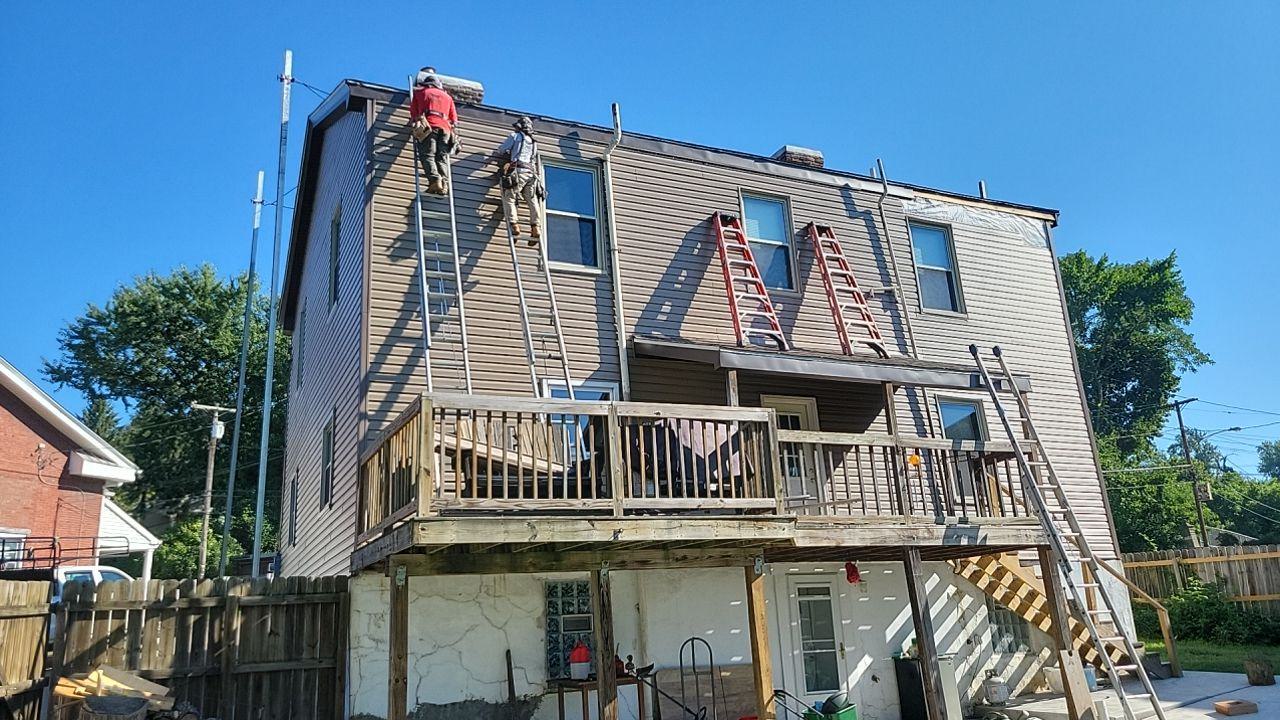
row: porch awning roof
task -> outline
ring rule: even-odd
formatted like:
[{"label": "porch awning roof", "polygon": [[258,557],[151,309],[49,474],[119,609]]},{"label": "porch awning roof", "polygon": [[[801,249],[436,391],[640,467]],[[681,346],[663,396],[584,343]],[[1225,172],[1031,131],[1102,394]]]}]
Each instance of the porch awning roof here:
[{"label": "porch awning roof", "polygon": [[[907,357],[882,358],[867,356],[850,356],[799,350],[785,351],[701,343],[682,339],[648,336],[632,336],[631,341],[632,353],[638,357],[678,360],[708,364],[717,368],[836,381],[871,383],[889,383],[926,387],[967,390],[984,388],[976,366],[926,361]],[[1022,391],[1031,391],[1031,382],[1028,376],[1015,374],[1015,382]]]}]

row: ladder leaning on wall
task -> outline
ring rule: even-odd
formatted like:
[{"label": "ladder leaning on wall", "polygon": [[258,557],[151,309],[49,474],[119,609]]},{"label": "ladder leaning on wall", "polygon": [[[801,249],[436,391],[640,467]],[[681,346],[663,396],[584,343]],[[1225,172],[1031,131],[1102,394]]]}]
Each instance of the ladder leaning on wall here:
[{"label": "ladder leaning on wall", "polygon": [[[1133,643],[1121,628],[1112,636],[1104,636],[1099,627],[1099,618],[1106,617],[1109,625],[1119,628],[1116,605],[1107,589],[1100,581],[1103,570],[1085,535],[1030,415],[1030,408],[1022,392],[1017,387],[1001,350],[998,346],[991,348],[999,370],[996,376],[989,372],[977,345],[971,345],[969,350],[1014,450],[1026,496],[1049,537],[1051,553],[1068,595],[1067,602],[1071,611],[1087,628],[1089,638],[1118,697],[1127,720],[1166,719],[1148,674]],[[1001,388],[1013,393],[1023,432],[1017,432],[1001,398]],[[1069,548],[1076,550],[1091,582],[1077,582],[1073,576]],[[1145,692],[1132,695],[1124,689],[1120,672],[1133,672],[1140,680]],[[1127,664],[1117,664],[1106,649],[1107,642],[1124,647]],[[1103,608],[1091,608],[1082,592],[1093,590],[1103,599]],[[1153,713],[1138,716],[1133,706],[1135,701],[1146,701]],[[1029,456],[1021,444],[1029,439],[1035,457]],[[1059,522],[1065,523],[1067,529],[1063,530]]]},{"label": "ladder leaning on wall", "polygon": [[[533,242],[525,254],[533,253],[537,271],[529,276],[530,283],[526,286],[526,277],[521,268],[521,252],[513,230],[514,218],[503,218],[512,264],[514,284],[521,318],[523,338],[534,398],[552,397],[551,382],[563,382],[569,400],[576,399],[575,392],[553,279],[550,271],[546,247],[548,238],[545,201],[542,201],[540,238]],[[543,170],[540,161],[536,172],[542,182]],[[561,376],[553,381],[551,375],[557,373]],[[539,376],[541,368],[548,377]]]},{"label": "ladder leaning on wall", "polygon": [[[459,257],[456,210],[452,174],[452,157],[446,164],[446,196],[440,197],[443,208],[426,209],[421,184],[421,167],[414,138],[410,132],[410,149],[414,165],[414,223],[418,264],[418,279],[422,339],[427,392],[435,392],[436,370],[447,370],[459,373],[465,393],[472,393],[472,383],[466,315]],[[449,358],[439,357],[437,342],[455,342],[459,348],[459,357]],[[424,217],[438,222],[447,220],[449,230],[429,229],[424,225]],[[448,328],[454,318],[450,309],[457,307],[456,332],[450,332]],[[410,102],[414,91],[414,77],[409,76]]]}]

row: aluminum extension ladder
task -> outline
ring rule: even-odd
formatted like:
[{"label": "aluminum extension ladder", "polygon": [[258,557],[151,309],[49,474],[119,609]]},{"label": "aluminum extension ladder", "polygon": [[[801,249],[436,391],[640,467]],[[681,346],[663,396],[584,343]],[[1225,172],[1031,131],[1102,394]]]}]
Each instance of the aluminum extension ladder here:
[{"label": "aluminum extension ladder", "polygon": [[854,355],[854,341],[850,333],[858,333],[860,337],[855,341],[866,346],[881,358],[889,358],[889,353],[866,298],[835,234],[831,227],[810,222],[806,230],[822,276],[830,308],[844,355]]},{"label": "aluminum extension ladder", "polygon": [[[547,234],[545,228],[546,213],[544,204],[541,215],[543,219],[542,237],[531,250],[537,253],[536,261],[539,271],[534,277],[541,280],[542,286],[526,289],[517,240],[512,230],[514,218],[503,218],[503,224],[506,230],[522,324],[524,343],[534,397],[547,398],[552,396],[550,382],[544,384],[539,376],[540,362],[549,374],[558,366],[569,400],[576,399],[563,330],[559,315],[556,295],[546,252]],[[532,307],[529,300],[537,301]],[[538,170],[541,177],[541,166]]]},{"label": "aluminum extension ladder", "polygon": [[[435,392],[435,369],[447,369],[460,372],[464,391],[469,394],[473,391],[464,296],[459,258],[456,212],[451,168],[452,158],[446,165],[446,209],[425,209],[421,182],[421,169],[415,141],[410,134],[411,153],[414,158],[414,208],[423,350],[427,392]],[[432,353],[437,341],[457,342],[461,358],[441,358]],[[426,229],[423,220],[424,216],[439,221],[447,220],[449,230]],[[457,306],[457,332],[442,330],[451,322],[451,304]],[[413,97],[414,77],[409,76],[410,101]]]},{"label": "aluminum extension ladder", "polygon": [[[751,338],[755,337],[774,342],[780,350],[790,350],[790,345],[785,335],[738,216],[723,212],[715,212],[712,217],[712,224],[716,239],[736,341],[739,346],[747,346]],[[758,321],[762,321],[766,327],[761,327]]]},{"label": "aluminum extension ladder", "polygon": [[[970,351],[1014,450],[1026,494],[1049,537],[1053,555],[1068,593],[1067,601],[1070,609],[1084,624],[1128,720],[1166,719],[1148,675],[1131,640],[1121,630],[1114,636],[1104,636],[1098,627],[1097,618],[1107,616],[1112,627],[1117,625],[1116,606],[1105,587],[1099,581],[1102,571],[1055,471],[1031,417],[1026,397],[1018,390],[1000,347],[992,347],[992,353],[998,363],[999,373],[993,380],[976,345],[970,345]],[[1016,431],[1001,399],[1000,386],[1013,393],[1024,430],[1021,435]],[[1090,582],[1075,582],[1069,557],[1068,542],[1077,550],[1083,566],[1088,567]],[[1119,673],[1133,671],[1140,679],[1145,692],[1141,694],[1130,694],[1125,691]],[[1105,648],[1108,643],[1122,643],[1130,663],[1118,666]],[[1093,590],[1101,597],[1105,608],[1090,609],[1082,591]],[[1147,701],[1155,713],[1137,716],[1132,703],[1139,700]],[[1035,456],[1032,460],[1023,449],[1021,441],[1027,439],[1034,443]],[[1055,516],[1064,521],[1069,529],[1065,531],[1055,521]]]}]

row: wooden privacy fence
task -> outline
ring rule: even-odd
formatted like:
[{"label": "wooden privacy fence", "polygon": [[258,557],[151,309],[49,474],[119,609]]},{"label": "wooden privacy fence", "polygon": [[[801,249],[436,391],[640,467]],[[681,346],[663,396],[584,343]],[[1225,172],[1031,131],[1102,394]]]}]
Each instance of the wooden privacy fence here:
[{"label": "wooden privacy fence", "polygon": [[36,720],[40,715],[40,704],[47,677],[46,673],[47,625],[50,615],[50,583],[46,581],[18,581],[0,580],[0,707],[7,705],[15,720]]},{"label": "wooden privacy fence", "polygon": [[68,584],[56,613],[57,632],[50,673],[55,677],[88,673],[102,664],[122,669],[170,687],[175,700],[192,704],[204,716],[232,720],[337,719],[343,717],[345,664],[349,602],[346,577],[224,578],[200,581],[128,581]]},{"label": "wooden privacy fence", "polygon": [[1188,578],[1195,577],[1209,584],[1223,582],[1225,594],[1232,600],[1266,612],[1280,614],[1280,545],[1192,548],[1176,550],[1124,554],[1122,558],[1126,575],[1137,585],[1156,598],[1167,598],[1185,586]]}]

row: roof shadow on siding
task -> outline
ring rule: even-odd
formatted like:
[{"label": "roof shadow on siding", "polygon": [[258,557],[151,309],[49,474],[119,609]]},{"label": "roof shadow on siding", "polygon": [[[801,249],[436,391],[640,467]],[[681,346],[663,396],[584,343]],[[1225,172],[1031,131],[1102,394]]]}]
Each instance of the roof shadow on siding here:
[{"label": "roof shadow on siding", "polygon": [[[711,216],[690,228],[681,238],[653,293],[648,298],[637,319],[636,334],[653,334],[670,337],[682,337],[681,330],[705,277],[714,264],[718,267],[717,247],[711,225]],[[726,301],[723,301],[722,320],[726,328],[731,324]],[[721,289],[720,298],[724,297]]]},{"label": "roof shadow on siding", "polygon": [[[869,246],[875,263],[876,277],[864,278],[860,273],[857,280],[864,285],[876,284],[882,287],[890,287],[895,285],[891,270],[891,262],[888,255],[891,239],[886,228],[883,234],[877,223],[877,214],[872,207],[861,208],[852,188],[846,185],[839,188],[849,220],[863,224],[869,241]],[[903,313],[907,312],[902,288],[898,287],[892,295],[880,293],[875,296],[884,316],[890,319],[890,331],[896,343],[898,351],[904,354],[909,352]]]}]

